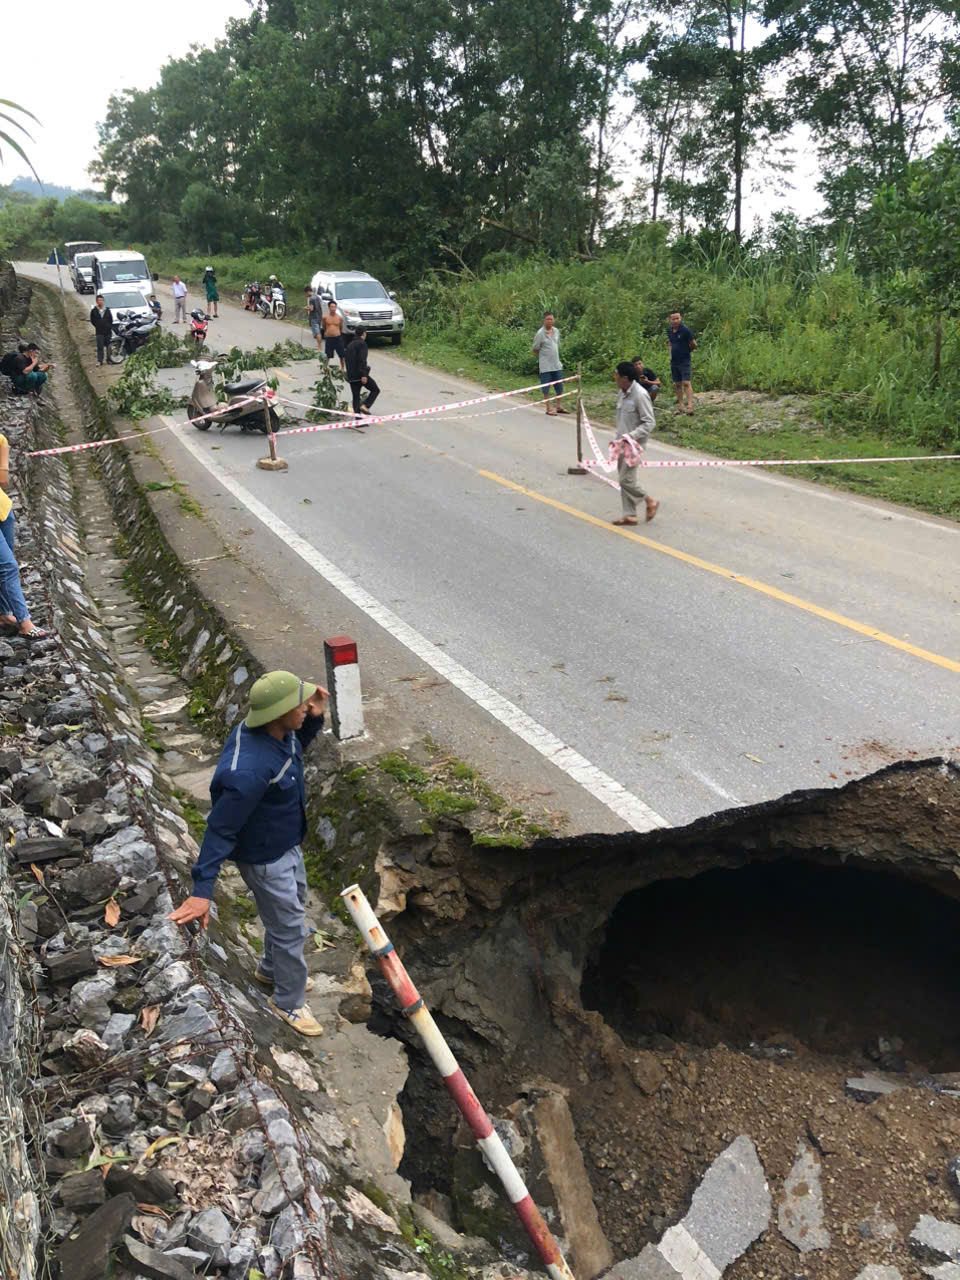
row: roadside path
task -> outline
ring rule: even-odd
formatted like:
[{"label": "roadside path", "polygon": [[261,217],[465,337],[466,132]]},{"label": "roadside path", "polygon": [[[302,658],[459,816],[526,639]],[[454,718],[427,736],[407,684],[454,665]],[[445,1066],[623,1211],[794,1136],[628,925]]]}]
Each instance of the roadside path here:
[{"label": "roadside path", "polygon": [[[428,731],[513,795],[525,790],[546,808],[564,808],[579,831],[641,825],[644,811],[671,824],[803,786],[836,785],[897,757],[953,750],[960,660],[960,526],[787,478],[744,472],[653,472],[662,513],[647,528],[620,532],[607,523],[620,507],[618,495],[593,479],[566,476],[573,449],[573,417],[554,419],[530,407],[460,420],[435,417],[353,431],[287,437],[280,445],[291,471],[278,475],[255,470],[263,441],[238,435],[174,431],[153,438],[233,547],[277,585],[278,598],[305,612],[321,634],[350,631],[361,641],[371,725],[385,740]],[[372,347],[371,360],[385,413],[480,394],[483,389]],[[497,712],[504,701],[639,802],[633,823],[573,772],[564,774]],[[210,334],[217,347],[266,345],[298,331],[224,304]],[[314,367],[305,363],[283,369],[279,393],[303,400]],[[27,265],[25,272],[55,282],[55,268]],[[653,444],[650,457],[690,456]]]}]

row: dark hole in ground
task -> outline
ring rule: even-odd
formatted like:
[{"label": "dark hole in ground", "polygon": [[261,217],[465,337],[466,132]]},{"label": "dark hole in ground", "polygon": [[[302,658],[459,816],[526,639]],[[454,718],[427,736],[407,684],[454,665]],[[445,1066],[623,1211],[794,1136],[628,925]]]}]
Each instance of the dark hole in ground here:
[{"label": "dark hole in ground", "polygon": [[659,882],[622,897],[609,921],[603,941],[587,962],[581,993],[585,1007],[598,1010],[628,1043],[655,1047],[657,1035],[709,1047],[722,1042],[735,1049],[794,1037],[816,1053],[859,1057],[881,1037],[902,1039],[905,1059],[933,1071],[960,1067],[960,904],[923,885],[884,872],[824,866],[789,860]]}]

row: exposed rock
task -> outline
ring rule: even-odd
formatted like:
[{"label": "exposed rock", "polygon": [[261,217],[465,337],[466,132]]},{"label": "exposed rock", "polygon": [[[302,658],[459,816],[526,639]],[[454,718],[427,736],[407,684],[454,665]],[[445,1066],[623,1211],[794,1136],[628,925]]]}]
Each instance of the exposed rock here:
[{"label": "exposed rock", "polygon": [[110,864],[93,862],[67,872],[61,877],[60,885],[67,896],[91,904],[103,901],[113,896],[120,881],[120,875],[116,868]]},{"label": "exposed rock", "polygon": [[20,864],[42,863],[68,857],[81,855],[83,851],[82,841],[73,838],[47,836],[18,839],[14,847],[14,855]]},{"label": "exposed rock", "polygon": [[108,861],[121,875],[128,875],[137,880],[142,880],[158,870],[157,856],[153,847],[146,839],[143,830],[138,826],[130,826],[123,829],[94,847],[93,856],[94,862]]},{"label": "exposed rock", "polygon": [[56,1146],[67,1156],[75,1157],[89,1153],[93,1148],[94,1143],[92,1129],[89,1121],[78,1118],[58,1133],[54,1139]]},{"label": "exposed rock", "polygon": [[158,1205],[162,1206],[178,1198],[176,1187],[170,1179],[159,1170],[148,1169],[141,1173],[136,1173],[129,1167],[119,1164],[110,1165],[105,1181],[106,1186],[111,1195],[127,1192],[138,1202]]},{"label": "exposed rock", "polygon": [[131,1014],[113,1013],[109,1019],[102,1033],[102,1040],[114,1053],[122,1050],[126,1039],[133,1029],[137,1021],[136,1016]]},{"label": "exposed rock", "polygon": [[871,1264],[866,1267],[857,1275],[856,1280],[902,1280],[901,1272],[894,1267],[875,1264]]},{"label": "exposed rock", "polygon": [[628,1064],[629,1069],[634,1082],[643,1093],[649,1096],[656,1092],[666,1077],[666,1073],[659,1059],[652,1053],[641,1050],[635,1052]]},{"label": "exposed rock", "polygon": [[795,1162],[786,1180],[778,1215],[778,1225],[781,1232],[801,1253],[830,1247],[830,1234],[824,1226],[824,1207],[820,1176],[821,1169],[820,1162],[809,1147],[801,1142],[798,1146]]},{"label": "exposed rock", "polygon": [[124,1246],[140,1274],[152,1280],[195,1280],[195,1271],[176,1258],[154,1250],[132,1236],[128,1235],[124,1237]]},{"label": "exposed rock", "polygon": [[227,1047],[218,1052],[211,1066],[209,1075],[210,1079],[221,1093],[228,1092],[237,1086],[239,1078],[238,1069],[234,1052]]},{"label": "exposed rock", "polygon": [[97,1207],[105,1202],[106,1196],[103,1176],[98,1168],[86,1172],[76,1173],[63,1179],[57,1189],[63,1206],[74,1211]]},{"label": "exposed rock", "polygon": [[63,1053],[82,1069],[89,1069],[100,1066],[111,1056],[111,1048],[96,1032],[84,1027],[68,1038],[63,1045]]},{"label": "exposed rock", "polygon": [[173,1040],[185,1038],[190,1040],[216,1031],[216,1025],[208,1012],[199,1004],[191,1003],[182,1014],[174,1016],[166,1020],[162,1028],[163,1038]]},{"label": "exposed rock", "polygon": [[367,1225],[390,1234],[400,1234],[400,1230],[395,1220],[378,1208],[369,1198],[352,1186],[347,1186],[343,1198],[343,1207],[357,1219]]},{"label": "exposed rock", "polygon": [[79,837],[85,845],[91,844],[99,837],[107,832],[109,828],[105,817],[95,810],[88,810],[83,813],[70,817],[65,826],[65,830],[69,836]]},{"label": "exposed rock", "polygon": [[161,1003],[192,982],[193,978],[193,971],[185,961],[175,961],[149,980],[144,989],[144,995],[148,1004]]},{"label": "exposed rock", "polygon": [[269,1153],[264,1163],[260,1190],[251,1203],[255,1211],[267,1217],[273,1216],[291,1199],[298,1199],[303,1193],[305,1184],[298,1151],[289,1146],[279,1148],[274,1156],[273,1151]]},{"label": "exposed rock", "polygon": [[82,1026],[100,1030],[104,1029],[111,1015],[109,1003],[115,992],[116,980],[111,972],[75,984],[70,995],[70,1008]]},{"label": "exposed rock", "polygon": [[188,1239],[190,1244],[199,1251],[205,1253],[215,1267],[227,1263],[232,1233],[232,1229],[228,1220],[219,1208],[208,1208],[195,1216],[188,1229]]},{"label": "exposed rock", "polygon": [[97,972],[99,968],[96,957],[90,947],[74,951],[52,952],[48,949],[45,964],[51,978],[55,981],[72,980],[82,975]]},{"label": "exposed rock", "polygon": [[84,1221],[80,1228],[60,1245],[58,1253],[62,1276],[75,1280],[102,1280],[109,1272],[110,1254],[122,1237],[136,1211],[136,1204],[130,1195],[122,1195],[111,1198]]}]

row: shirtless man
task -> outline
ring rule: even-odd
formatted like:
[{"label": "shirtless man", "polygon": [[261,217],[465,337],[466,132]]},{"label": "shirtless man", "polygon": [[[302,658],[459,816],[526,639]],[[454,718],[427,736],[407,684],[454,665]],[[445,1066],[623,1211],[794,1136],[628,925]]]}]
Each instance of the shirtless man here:
[{"label": "shirtless man", "polygon": [[343,317],[338,313],[336,303],[332,298],[328,303],[328,311],[322,316],[325,350],[325,354],[328,362],[335,353],[339,359],[341,372],[345,372],[345,347],[343,335]]}]

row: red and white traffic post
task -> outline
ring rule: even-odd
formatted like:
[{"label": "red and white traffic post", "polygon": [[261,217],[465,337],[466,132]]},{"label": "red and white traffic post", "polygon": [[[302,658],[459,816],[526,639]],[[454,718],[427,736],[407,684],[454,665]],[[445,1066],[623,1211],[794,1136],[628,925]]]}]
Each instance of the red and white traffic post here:
[{"label": "red and white traffic post", "polygon": [[327,685],[330,698],[330,713],[333,732],[340,741],[361,737],[364,732],[364,725],[357,643],[347,636],[338,636],[325,640],[324,649]]},{"label": "red and white traffic post", "polygon": [[473,1090],[360,887],[353,884],[341,893],[356,926],[390,986],[403,1013],[415,1028],[454,1102],[467,1122],[488,1165],[497,1175],[535,1250],[551,1280],[574,1280],[574,1276],[562,1255],[540,1211],[534,1202],[521,1176]]}]

